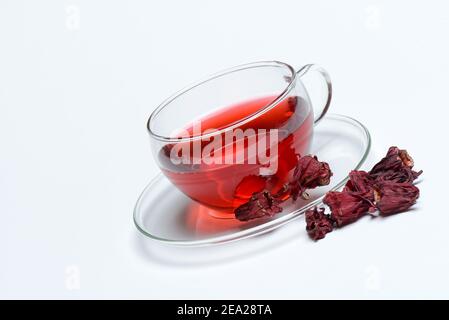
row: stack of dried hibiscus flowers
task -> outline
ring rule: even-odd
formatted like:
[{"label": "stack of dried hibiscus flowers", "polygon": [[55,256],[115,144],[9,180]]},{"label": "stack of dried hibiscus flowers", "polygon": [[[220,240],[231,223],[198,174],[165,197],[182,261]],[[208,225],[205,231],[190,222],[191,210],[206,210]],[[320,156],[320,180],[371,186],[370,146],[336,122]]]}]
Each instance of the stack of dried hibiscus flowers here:
[{"label": "stack of dried hibiscus flowers", "polygon": [[[392,146],[385,157],[368,172],[362,171],[352,171],[349,175],[349,180],[341,192],[331,191],[326,194],[323,201],[330,209],[331,214],[325,214],[325,208],[312,208],[305,212],[306,224],[306,229],[310,237],[315,240],[321,239],[335,228],[343,226],[355,221],[365,214],[378,211],[381,216],[389,215],[407,210],[414,204],[419,196],[419,190],[413,183],[423,171],[417,172],[413,170],[414,163],[407,151]],[[285,185],[282,191],[274,195],[265,190],[254,194],[248,202],[239,207],[235,211],[236,218],[243,221],[274,215],[282,211],[280,204],[283,199],[291,198],[295,201],[298,197],[309,198],[306,190],[329,184],[332,173],[327,163],[318,161],[314,156],[299,157],[292,181]]]}]

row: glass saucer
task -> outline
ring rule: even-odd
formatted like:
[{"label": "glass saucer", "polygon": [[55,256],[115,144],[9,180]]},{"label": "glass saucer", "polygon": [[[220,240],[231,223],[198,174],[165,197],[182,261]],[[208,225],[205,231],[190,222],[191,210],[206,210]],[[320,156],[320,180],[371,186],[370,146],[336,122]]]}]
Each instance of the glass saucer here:
[{"label": "glass saucer", "polygon": [[247,222],[241,222],[235,219],[221,219],[213,217],[219,212],[201,205],[192,200],[179,191],[170,181],[161,174],[154,178],[143,191],[136,204],[134,211],[134,222],[138,229],[145,235],[152,239],[169,244],[184,246],[195,246],[220,244],[247,238],[274,230],[299,217],[312,206],[321,204],[326,192],[339,189],[347,182],[349,171],[359,169],[365,160],[369,152],[371,143],[369,132],[360,122],[347,116],[331,114],[326,116],[314,129],[314,135],[310,153],[316,155],[319,160],[328,162],[333,172],[330,185],[310,190],[310,200],[298,200],[294,203],[290,200],[286,200],[283,212],[271,218],[263,218]]}]

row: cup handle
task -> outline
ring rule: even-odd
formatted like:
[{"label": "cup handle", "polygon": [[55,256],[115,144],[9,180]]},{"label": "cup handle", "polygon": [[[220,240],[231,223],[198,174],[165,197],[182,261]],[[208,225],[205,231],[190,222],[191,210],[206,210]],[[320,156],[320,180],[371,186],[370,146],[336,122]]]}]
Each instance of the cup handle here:
[{"label": "cup handle", "polygon": [[[317,123],[324,117],[328,110],[331,102],[332,94],[332,85],[330,77],[326,70],[317,65],[313,64],[308,64],[304,66],[298,71],[297,70],[297,75],[303,82],[305,86],[307,84],[302,80],[306,80],[307,76],[312,73],[318,73],[324,79],[324,83],[327,88],[327,97],[324,104],[322,103],[321,109],[317,109],[317,108],[311,100],[313,109],[315,116],[314,123]],[[322,110],[319,112],[318,114],[318,110]],[[308,93],[310,91],[307,89]]]}]

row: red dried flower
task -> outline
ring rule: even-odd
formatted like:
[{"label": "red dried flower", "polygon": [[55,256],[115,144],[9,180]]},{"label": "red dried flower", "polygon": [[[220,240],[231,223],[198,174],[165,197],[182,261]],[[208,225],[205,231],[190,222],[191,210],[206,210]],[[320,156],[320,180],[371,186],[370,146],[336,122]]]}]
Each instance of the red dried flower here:
[{"label": "red dried flower", "polygon": [[372,186],[374,182],[373,179],[367,172],[363,171],[356,171],[354,170],[349,173],[349,180],[346,184],[343,190],[345,192],[357,192],[364,193],[368,192],[372,190]]},{"label": "red dried flower", "polygon": [[[285,185],[274,196],[268,191],[257,192],[252,195],[248,202],[240,206],[234,211],[236,218],[242,221],[247,221],[253,219],[267,216],[271,216],[282,211],[282,208],[278,206],[282,201],[287,199],[289,195],[295,200],[300,196],[304,198],[309,197],[305,190],[329,184],[332,173],[327,163],[318,161],[317,157],[313,156],[308,156],[302,157],[296,156],[297,163],[293,175],[293,181]],[[236,195],[240,195],[240,185],[236,189]],[[262,184],[265,185],[265,179]],[[255,178],[255,176],[250,177]]]},{"label": "red dried flower", "polygon": [[[331,213],[329,220],[334,222],[339,227],[355,221],[368,212],[379,211],[381,215],[387,215],[404,211],[408,209],[415,203],[419,196],[419,189],[413,185],[413,181],[422,174],[422,171],[417,172],[412,169],[414,165],[413,160],[406,150],[401,150],[396,147],[391,147],[386,156],[378,163],[373,168],[369,173],[362,171],[352,171],[349,175],[349,179],[342,191],[343,192],[330,192],[326,194],[323,202],[330,207]],[[326,233],[330,231],[324,227],[322,232],[314,226],[313,222],[318,221],[325,220],[324,209],[319,212],[313,211],[306,213],[307,230],[313,239],[320,239],[324,237]],[[307,220],[307,214],[310,216]]]},{"label": "red dried flower", "polygon": [[408,153],[406,150],[401,150],[396,147],[390,147],[389,151],[392,150],[392,153],[396,153],[397,152],[404,165],[411,168],[414,166],[414,162],[412,158]]},{"label": "red dried flower", "polygon": [[293,174],[293,181],[289,183],[291,197],[295,202],[299,196],[307,199],[308,195],[305,191],[308,189],[312,189],[321,186],[328,185],[330,181],[330,177],[332,176],[332,172],[329,167],[328,163],[318,161],[317,157],[308,155],[299,158]]},{"label": "red dried flower", "polygon": [[324,208],[319,208],[315,207],[306,211],[305,215],[306,225],[306,229],[310,237],[314,240],[318,240],[324,238],[327,233],[333,231],[333,222],[329,215],[324,214],[325,210]]},{"label": "red dried flower", "polygon": [[305,200],[307,200],[309,197],[308,193],[306,192],[306,188],[301,185],[298,181],[292,181],[288,186],[290,191],[290,195],[294,202],[295,201],[298,199],[299,195],[300,196]]},{"label": "red dried flower", "polygon": [[405,166],[413,167],[413,161],[409,155],[407,154],[406,150],[401,150],[397,147],[394,146],[389,148],[386,156],[382,159],[374,166],[370,172],[371,175],[374,175],[379,172],[384,172],[390,170],[396,170],[401,168]]},{"label": "red dried flower", "polygon": [[398,183],[390,181],[383,181],[375,184],[375,200],[376,206],[379,211],[382,215],[387,215],[404,211],[410,208],[415,203],[419,196],[419,189],[411,183]]},{"label": "red dried flower", "polygon": [[267,217],[271,217],[278,213],[282,211],[282,209],[279,205],[280,201],[276,199],[267,191],[261,191],[253,194],[248,202],[238,207],[235,211],[235,216],[238,220],[242,221],[246,221],[251,220],[256,218]]},{"label": "red dried flower", "polygon": [[365,197],[363,193],[351,192],[337,192],[333,191],[327,193],[323,200],[323,201],[331,210],[331,217],[336,223],[339,227],[346,225],[355,221],[362,216],[368,212],[371,212],[375,210],[374,204]]},{"label": "red dried flower", "polygon": [[390,180],[398,182],[412,182],[423,172],[421,171],[417,172],[412,170],[414,163],[412,158],[406,150],[402,150],[396,147],[390,147],[386,156],[379,162],[375,165],[369,173],[372,177],[377,179],[384,180]]},{"label": "red dried flower", "polygon": [[422,170],[418,172],[417,172],[413,170],[408,167],[404,167],[394,171],[396,170],[391,170],[384,172],[379,173],[376,178],[377,181],[389,181],[401,183],[411,183],[415,180],[422,174]]}]

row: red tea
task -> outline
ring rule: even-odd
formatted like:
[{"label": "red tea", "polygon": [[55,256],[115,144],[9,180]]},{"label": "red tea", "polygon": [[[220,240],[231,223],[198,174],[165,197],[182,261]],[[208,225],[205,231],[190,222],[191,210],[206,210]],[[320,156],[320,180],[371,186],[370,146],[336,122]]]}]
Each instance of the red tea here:
[{"label": "red tea", "polygon": [[[311,140],[313,128],[313,115],[310,107],[304,99],[295,96],[286,99],[270,110],[255,118],[237,127],[247,133],[248,129],[253,129],[258,139],[264,131],[277,132],[276,146],[265,141],[265,145],[271,162],[275,164],[276,171],[261,174],[263,168],[267,166],[267,162],[251,159],[250,151],[255,149],[254,143],[267,139],[266,135],[255,141],[250,135],[243,137],[244,143],[235,139],[225,145],[220,149],[215,148],[211,153],[215,158],[220,160],[213,163],[174,162],[172,150],[182,143],[168,144],[161,149],[158,156],[161,168],[165,175],[182,191],[191,198],[209,207],[232,210],[248,200],[254,192],[258,192],[267,189],[273,194],[281,190],[285,183],[291,178],[298,154],[304,155],[308,150]],[[200,119],[201,129],[200,134],[204,134],[206,130],[227,128],[231,124],[238,123],[266,106],[277,97],[268,96],[239,103],[223,108]],[[211,140],[200,141],[199,148],[201,152],[210,149]],[[235,160],[239,157],[244,159],[243,163],[224,161],[224,157],[230,157]],[[186,127],[189,136],[195,136],[193,125]],[[187,158],[192,157],[192,150],[187,153]],[[273,150],[277,150],[276,154],[272,154]],[[225,135],[221,133],[216,136]]]}]

